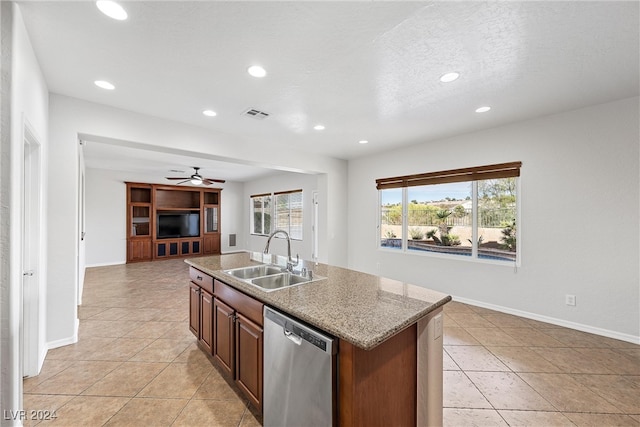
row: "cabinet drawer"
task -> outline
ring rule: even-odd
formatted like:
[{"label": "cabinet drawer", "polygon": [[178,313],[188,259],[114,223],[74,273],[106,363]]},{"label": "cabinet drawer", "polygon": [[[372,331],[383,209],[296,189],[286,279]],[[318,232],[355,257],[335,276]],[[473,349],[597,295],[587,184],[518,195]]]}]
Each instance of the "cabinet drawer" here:
[{"label": "cabinet drawer", "polygon": [[246,295],[241,292],[222,282],[215,280],[214,296],[225,302],[247,318],[261,326],[263,326],[263,303],[251,297]]},{"label": "cabinet drawer", "polygon": [[197,284],[207,291],[211,294],[213,294],[213,278],[210,276],[190,266],[189,272],[191,281]]}]

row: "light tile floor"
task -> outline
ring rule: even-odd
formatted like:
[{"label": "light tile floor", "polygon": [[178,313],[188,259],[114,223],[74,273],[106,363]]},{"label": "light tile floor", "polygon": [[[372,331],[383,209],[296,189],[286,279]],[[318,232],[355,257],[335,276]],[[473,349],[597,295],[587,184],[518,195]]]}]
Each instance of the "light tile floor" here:
[{"label": "light tile floor", "polygon": [[[227,382],[199,348],[188,328],[188,266],[180,259],[159,262],[92,268],[87,270],[82,304],[79,308],[80,327],[78,343],[49,351],[40,376],[24,379],[24,404],[28,417],[31,410],[56,412],[55,420],[26,420],[25,425],[98,426],[258,426],[262,422],[235,387]],[[444,362],[444,421],[446,426],[640,426],[640,346],[463,304],[453,302],[445,306]]]}]

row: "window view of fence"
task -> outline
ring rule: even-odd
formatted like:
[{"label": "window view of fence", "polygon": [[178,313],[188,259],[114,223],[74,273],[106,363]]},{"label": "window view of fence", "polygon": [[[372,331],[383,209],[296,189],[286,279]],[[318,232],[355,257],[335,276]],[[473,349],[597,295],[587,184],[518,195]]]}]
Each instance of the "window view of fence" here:
[{"label": "window view of fence", "polygon": [[[407,251],[418,251],[433,252],[503,261],[514,261],[516,257],[516,222],[517,214],[516,191],[516,178],[493,179],[387,189],[380,190],[380,247],[398,249],[405,247]],[[403,221],[403,208],[406,204],[406,229]],[[406,240],[402,235],[404,229],[408,230]],[[474,216],[476,216],[476,228],[474,231]],[[477,199],[474,204],[474,192]]]}]

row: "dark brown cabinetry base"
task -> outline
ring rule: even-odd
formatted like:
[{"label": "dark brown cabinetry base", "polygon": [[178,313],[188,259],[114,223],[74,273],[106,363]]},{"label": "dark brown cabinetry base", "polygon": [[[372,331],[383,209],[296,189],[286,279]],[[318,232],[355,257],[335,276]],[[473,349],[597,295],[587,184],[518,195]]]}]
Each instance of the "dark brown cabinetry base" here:
[{"label": "dark brown cabinetry base", "polygon": [[213,356],[213,359],[230,380],[233,380],[255,408],[262,412],[263,372],[263,334],[262,303],[250,297],[196,269],[190,267],[190,315],[189,328],[197,338],[202,349]]},{"label": "dark brown cabinetry base", "polygon": [[340,426],[416,426],[417,352],[415,324],[369,351],[365,351],[343,340],[339,342],[339,393],[340,399],[339,416]]},{"label": "dark brown cabinetry base", "polygon": [[256,408],[261,409],[263,384],[263,328],[242,315],[238,314],[236,320],[236,327],[235,331],[236,345],[235,350],[237,362],[235,376],[238,387],[243,391],[250,401]]}]

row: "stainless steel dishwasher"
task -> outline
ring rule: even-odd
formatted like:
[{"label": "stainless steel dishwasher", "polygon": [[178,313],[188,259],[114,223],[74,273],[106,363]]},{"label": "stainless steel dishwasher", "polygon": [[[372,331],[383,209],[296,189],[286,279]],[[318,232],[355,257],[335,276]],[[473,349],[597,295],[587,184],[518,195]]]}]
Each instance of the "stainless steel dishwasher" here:
[{"label": "stainless steel dishwasher", "polygon": [[264,311],[264,372],[263,421],[265,427],[308,426],[331,426],[335,424],[336,416],[336,384],[337,342],[334,338],[303,323],[265,306]]}]

